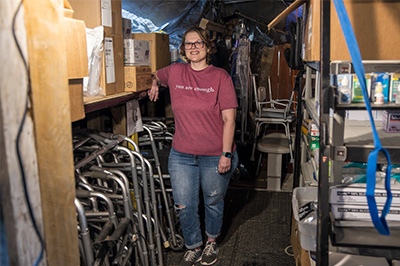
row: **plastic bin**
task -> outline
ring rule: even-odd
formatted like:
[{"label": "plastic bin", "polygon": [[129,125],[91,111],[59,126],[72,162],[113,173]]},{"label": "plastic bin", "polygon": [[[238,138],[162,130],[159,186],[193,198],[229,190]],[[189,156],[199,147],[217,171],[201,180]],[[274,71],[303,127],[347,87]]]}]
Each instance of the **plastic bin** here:
[{"label": "plastic bin", "polygon": [[300,243],[301,247],[305,250],[312,251],[316,251],[316,246],[317,224],[317,214],[314,210],[314,219],[311,218],[311,214],[301,221],[300,222],[299,215],[299,209],[307,203],[310,202],[317,202],[318,194],[318,187],[298,187],[293,190],[292,203],[294,217],[298,223],[298,226],[300,234]]}]

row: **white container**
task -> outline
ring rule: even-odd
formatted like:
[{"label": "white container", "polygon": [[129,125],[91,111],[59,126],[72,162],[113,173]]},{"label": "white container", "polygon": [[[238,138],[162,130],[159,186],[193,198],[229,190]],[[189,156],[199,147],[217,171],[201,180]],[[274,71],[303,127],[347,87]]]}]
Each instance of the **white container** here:
[{"label": "white container", "polygon": [[349,87],[349,80],[346,75],[345,75],[341,81],[341,83],[339,86],[339,98],[338,100],[339,104],[350,104],[351,102],[351,90]]},{"label": "white container", "polygon": [[317,215],[315,212],[315,219],[310,220],[306,218],[300,222],[299,215],[299,209],[303,206],[309,202],[317,202],[318,194],[318,187],[298,187],[293,190],[292,203],[293,210],[294,214],[294,217],[298,223],[298,226],[300,234],[300,244],[303,249],[311,251],[316,251],[317,222]]},{"label": "white container", "polygon": [[375,89],[375,104],[383,104],[384,102],[383,86],[381,82],[377,82]]}]

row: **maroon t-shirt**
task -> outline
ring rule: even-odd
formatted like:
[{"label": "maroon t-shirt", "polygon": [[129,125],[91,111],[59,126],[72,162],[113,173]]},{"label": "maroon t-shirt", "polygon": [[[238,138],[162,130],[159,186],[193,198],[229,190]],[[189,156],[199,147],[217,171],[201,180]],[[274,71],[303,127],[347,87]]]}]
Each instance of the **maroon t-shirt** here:
[{"label": "maroon t-shirt", "polygon": [[[180,152],[196,155],[221,155],[222,149],[223,122],[221,110],[236,108],[238,106],[235,92],[231,77],[224,69],[218,68],[211,65],[202,70],[196,71],[191,68],[190,64],[181,63],[177,63],[161,69],[157,71],[157,75],[161,83],[169,87],[171,99],[171,105],[175,121],[175,133],[172,145],[174,149]],[[233,143],[232,150],[236,149]]]}]

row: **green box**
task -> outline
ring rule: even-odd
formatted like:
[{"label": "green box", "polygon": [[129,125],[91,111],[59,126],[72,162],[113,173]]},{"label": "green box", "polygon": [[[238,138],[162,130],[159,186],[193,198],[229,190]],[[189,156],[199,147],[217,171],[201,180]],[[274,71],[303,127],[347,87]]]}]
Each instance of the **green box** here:
[{"label": "green box", "polygon": [[308,133],[307,137],[310,147],[313,151],[313,149],[318,149],[319,147],[319,136],[312,136],[309,134]]},{"label": "green box", "polygon": [[[352,102],[355,103],[359,103],[364,102],[364,99],[362,93],[360,84],[358,78],[356,74],[354,74],[353,77],[352,96]],[[368,97],[370,95],[371,81],[371,77],[370,73],[365,75],[366,79],[366,84],[368,93]]]}]

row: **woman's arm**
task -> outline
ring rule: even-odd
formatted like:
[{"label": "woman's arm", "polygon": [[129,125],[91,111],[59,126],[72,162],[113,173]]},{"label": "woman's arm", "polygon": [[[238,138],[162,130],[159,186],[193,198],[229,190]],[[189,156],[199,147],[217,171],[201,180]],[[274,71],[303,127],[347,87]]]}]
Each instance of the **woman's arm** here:
[{"label": "woman's arm", "polygon": [[[223,130],[223,148],[222,152],[227,152],[231,153],[232,151],[234,136],[235,131],[236,109],[226,109],[221,112],[222,114],[222,118],[224,123]],[[231,158],[228,158],[224,156],[221,156],[219,163],[218,170],[220,173],[224,173],[230,170],[231,166]]]}]

